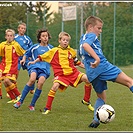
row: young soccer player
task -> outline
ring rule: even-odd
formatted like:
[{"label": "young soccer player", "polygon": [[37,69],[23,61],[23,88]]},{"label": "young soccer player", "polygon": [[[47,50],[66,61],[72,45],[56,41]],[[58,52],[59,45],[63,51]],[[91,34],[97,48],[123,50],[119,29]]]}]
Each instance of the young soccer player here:
[{"label": "young soccer player", "polygon": [[66,89],[69,85],[75,87],[77,87],[78,84],[82,82],[84,82],[86,83],[85,88],[85,92],[84,99],[89,109],[93,111],[94,108],[91,105],[90,100],[91,88],[90,83],[87,78],[86,74],[80,72],[75,66],[76,65],[82,66],[76,57],[76,53],[75,50],[70,47],[69,43],[71,39],[71,37],[68,33],[64,32],[61,32],[59,35],[59,46],[54,48],[43,54],[38,56],[38,58],[32,62],[29,62],[30,65],[35,63],[39,61],[45,61],[50,63],[53,69],[54,74],[54,78],[53,85],[48,94],[47,102],[45,107],[44,110],[43,114],[48,114],[51,110],[53,101],[57,90],[59,89],[62,91]]},{"label": "young soccer player", "polygon": [[[2,60],[0,64],[0,68],[1,72],[0,71],[0,76],[3,82],[7,92],[9,95],[11,99],[12,100],[7,102],[9,103],[17,102],[18,98],[19,100],[20,94],[20,93],[18,89],[15,84],[16,82],[16,80],[18,72],[17,73],[18,62],[19,56],[22,56],[25,52],[25,50],[14,40],[15,32],[15,31],[11,29],[7,29],[5,32],[5,35],[6,41],[5,41],[1,43],[0,44],[0,55],[2,58]],[[17,101],[16,99],[17,97]]]},{"label": "young soccer player", "polygon": [[[38,62],[32,65],[28,66],[29,80],[25,86],[22,92],[22,94],[20,100],[15,104],[14,105],[15,108],[19,108],[22,104],[25,98],[30,90],[32,86],[35,82],[37,80],[38,80],[37,87],[36,89],[30,105],[27,107],[31,110],[29,111],[34,111],[35,109],[35,104],[38,98],[39,98],[42,91],[42,88],[45,81],[50,75],[50,64],[46,62]],[[21,61],[21,64],[24,64],[26,60],[26,58],[31,57],[31,61],[34,61],[38,56],[39,55],[43,54],[47,51],[53,48],[54,47],[50,44],[49,43],[49,39],[51,38],[50,34],[47,29],[42,29],[38,31],[37,37],[38,43],[30,47],[29,50],[27,50]]]},{"label": "young soccer player", "polygon": [[[28,50],[33,44],[33,43],[30,37],[25,34],[26,30],[26,24],[23,22],[19,24],[18,27],[18,32],[19,33],[15,34],[15,38],[14,38],[20,45],[24,50]],[[19,75],[19,72],[21,68],[21,66],[23,70],[27,69],[27,64],[30,58],[26,58],[26,61],[24,65],[21,65],[20,62],[21,61],[23,56],[21,56],[19,57],[18,66],[18,73]],[[34,83],[33,86],[31,88],[30,93],[33,94],[34,92],[34,85],[35,87]],[[18,74],[17,76],[18,78]]]},{"label": "young soccer player", "polygon": [[97,128],[98,127],[100,123],[96,115],[96,111],[98,107],[103,105],[106,101],[106,91],[108,87],[107,86],[107,81],[117,82],[118,83],[128,87],[132,93],[133,91],[133,79],[126,75],[121,69],[114,65],[109,62],[103,54],[101,47],[101,45],[98,39],[98,37],[102,31],[103,23],[103,22],[99,17],[93,16],[89,16],[86,20],[84,25],[85,25],[86,32],[82,37],[81,35],[80,44],[80,55],[82,55],[84,62],[85,67],[87,76],[89,81],[92,83],[94,89],[97,94],[97,100],[96,100],[94,108],[95,108],[94,113],[93,121],[90,123],[89,127],[93,128]]},{"label": "young soccer player", "polygon": [[[19,33],[15,34],[15,36],[14,40],[17,41],[24,50],[28,50],[33,44],[31,38],[29,36],[25,35],[26,29],[26,24],[23,22],[18,25],[18,30],[17,28],[18,32]],[[25,65],[21,65],[20,62],[21,61],[23,56],[20,56],[18,62],[18,73],[17,77],[18,79],[19,72],[21,69],[22,67],[23,70],[27,70],[27,64],[29,60],[27,57]],[[34,92],[34,85],[35,87],[34,83],[33,86],[31,88],[30,93],[33,94]],[[7,92],[7,97],[9,97],[8,93]],[[17,87],[17,84],[16,85]]]}]

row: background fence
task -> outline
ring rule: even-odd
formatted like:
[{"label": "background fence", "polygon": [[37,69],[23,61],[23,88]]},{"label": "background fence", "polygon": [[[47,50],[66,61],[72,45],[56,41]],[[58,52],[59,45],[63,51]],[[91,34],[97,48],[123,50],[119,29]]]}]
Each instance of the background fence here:
[{"label": "background fence", "polygon": [[[66,2],[66,6],[76,6],[77,10],[77,16],[76,20],[66,21],[63,23],[64,25],[63,30],[67,32],[71,35],[72,39],[71,42],[71,46],[76,49],[78,49],[79,43],[79,41],[81,34],[85,32],[84,27],[84,22],[87,17],[91,15],[95,15],[99,17],[104,21],[103,30],[102,34],[100,35],[99,39],[101,43],[104,54],[110,62],[116,65],[123,66],[128,65],[132,65],[133,63],[133,2]],[[36,10],[36,13],[32,11],[27,11],[27,5],[26,7],[24,3],[19,4],[21,3],[16,4],[15,2],[9,2],[12,4],[9,6],[0,6],[0,41],[1,41],[5,40],[4,35],[6,29],[8,28],[12,28],[16,30],[17,33],[17,27],[19,22],[22,21],[27,23],[27,34],[30,36],[34,43],[37,43],[36,38],[36,31],[41,28],[48,28],[51,34],[52,38],[50,41],[51,45],[57,46],[58,44],[58,34],[62,31],[62,12],[61,7],[59,7],[60,9],[58,13],[52,13],[54,17],[54,19],[49,18],[45,15],[49,14],[46,11],[46,4],[44,8],[39,8],[43,10],[41,11],[40,9],[40,14]],[[44,16],[42,17],[38,15],[40,15]]]}]

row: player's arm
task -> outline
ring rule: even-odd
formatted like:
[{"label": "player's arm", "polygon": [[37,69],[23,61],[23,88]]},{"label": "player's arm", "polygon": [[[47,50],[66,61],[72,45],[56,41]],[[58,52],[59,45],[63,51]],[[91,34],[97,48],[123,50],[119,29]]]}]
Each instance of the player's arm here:
[{"label": "player's arm", "polygon": [[37,59],[33,61],[29,61],[28,65],[33,64],[37,63],[35,62],[40,62],[41,61],[39,57]]},{"label": "player's arm", "polygon": [[17,53],[19,57],[20,56],[23,56],[25,54],[26,50],[25,50],[20,46],[18,42],[15,41],[14,45]]},{"label": "player's arm", "polygon": [[91,62],[91,67],[93,68],[97,67],[100,62],[100,58],[98,56],[92,48],[91,46],[86,43],[85,44],[84,42],[83,47],[87,53],[95,59],[95,62]]},{"label": "player's arm", "polygon": [[81,61],[80,62],[76,56],[74,59],[74,65],[77,66],[82,67],[80,68],[85,68],[83,63]]},{"label": "player's arm", "polygon": [[20,62],[21,65],[24,65],[26,61],[26,56],[25,54]]}]

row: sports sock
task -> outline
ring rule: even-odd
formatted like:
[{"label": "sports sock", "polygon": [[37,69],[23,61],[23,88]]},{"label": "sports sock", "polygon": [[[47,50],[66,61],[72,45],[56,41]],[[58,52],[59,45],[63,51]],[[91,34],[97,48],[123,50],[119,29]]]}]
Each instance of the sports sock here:
[{"label": "sports sock", "polygon": [[103,105],[104,104],[106,103],[100,98],[99,97],[96,101],[94,108],[95,108],[94,111],[94,119],[96,122],[100,122],[99,121],[96,115],[96,111],[98,107]]},{"label": "sports sock", "polygon": [[21,97],[19,101],[19,102],[23,103],[23,102],[25,98],[29,92],[31,88],[30,86],[26,85],[25,86],[22,92]]},{"label": "sports sock", "polygon": [[42,91],[41,89],[40,91],[37,87],[33,97],[30,105],[33,106],[35,106],[35,104],[38,98],[39,98]]},{"label": "sports sock", "polygon": [[16,97],[12,91],[12,89],[11,91],[9,87],[7,87],[5,88],[7,93],[8,93],[10,98],[11,98],[11,100],[16,98]]},{"label": "sports sock", "polygon": [[31,90],[34,90],[35,86],[35,82],[31,87]]},{"label": "sports sock", "polygon": [[11,100],[16,98],[16,97],[12,91],[11,90],[7,92],[9,95],[10,96]]},{"label": "sports sock", "polygon": [[56,92],[52,90],[50,90],[48,94],[48,96],[46,105],[45,109],[46,108],[49,110],[51,110],[52,103],[54,99],[55,95]]},{"label": "sports sock", "polygon": [[85,92],[84,93],[84,100],[87,102],[91,101],[90,100],[91,93],[92,85],[90,84],[85,84],[84,87]]},{"label": "sports sock", "polygon": [[17,87],[16,88],[16,84],[12,83],[9,87],[12,92],[17,96],[21,95],[20,94],[20,93]]}]

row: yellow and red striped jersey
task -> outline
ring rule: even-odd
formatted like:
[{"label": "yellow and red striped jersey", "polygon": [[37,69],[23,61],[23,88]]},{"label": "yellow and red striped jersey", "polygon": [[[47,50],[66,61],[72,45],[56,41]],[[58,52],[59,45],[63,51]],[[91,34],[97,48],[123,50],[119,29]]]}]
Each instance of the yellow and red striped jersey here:
[{"label": "yellow and red striped jersey", "polygon": [[2,58],[2,60],[0,64],[0,68],[3,72],[4,73],[17,74],[18,64],[18,60],[19,56],[22,56],[25,52],[25,51],[15,40],[13,41],[10,43],[9,43],[6,41],[5,41],[1,43],[0,44],[0,55]]},{"label": "yellow and red striped jersey", "polygon": [[59,44],[59,46],[52,49],[43,54],[38,56],[39,57],[41,61],[45,61],[51,64],[52,67],[54,72],[54,76],[63,75],[69,75],[76,71],[77,71],[77,69],[74,65],[74,59],[76,56],[76,51],[72,48],[69,46],[66,48],[62,48]]}]

